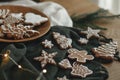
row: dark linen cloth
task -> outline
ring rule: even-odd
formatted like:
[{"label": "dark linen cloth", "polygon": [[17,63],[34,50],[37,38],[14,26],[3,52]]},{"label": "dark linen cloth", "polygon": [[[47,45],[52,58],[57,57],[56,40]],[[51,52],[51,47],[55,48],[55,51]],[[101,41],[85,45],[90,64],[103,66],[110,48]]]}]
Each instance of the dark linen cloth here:
[{"label": "dark linen cloth", "polygon": [[[85,78],[71,76],[70,71],[71,73],[71,69],[66,69],[66,70],[59,67],[58,64],[60,61],[66,58],[67,58],[68,52],[67,54],[67,49],[63,50],[64,49],[60,49],[59,45],[57,44],[53,38],[52,33],[53,32],[58,32],[67,37],[72,39],[72,47],[77,49],[80,50],[87,50],[88,52],[88,54],[92,54],[91,51],[92,48],[100,45],[100,41],[108,42],[107,41],[104,37],[102,40],[100,40],[96,38],[91,38],[88,43],[87,45],[80,45],[78,42],[79,38],[81,37],[85,37],[85,35],[80,34],[80,32],[81,30],[75,28],[71,28],[59,26],[54,26],[56,27],[51,27],[50,31],[45,35],[44,36],[32,41],[21,43],[5,43],[1,42],[0,45],[0,54],[4,54],[6,50],[10,50],[11,51],[10,56],[12,58],[25,69],[28,69],[26,70],[18,69],[18,68],[10,59],[8,62],[4,62],[4,61],[1,55],[0,58],[0,80],[36,80],[36,79],[39,75],[39,74],[42,70],[41,66],[39,61],[35,61],[33,58],[41,55],[41,51],[44,50],[48,52],[49,53],[55,52],[59,53],[54,57],[55,62],[56,60],[57,65],[55,65],[47,64],[44,69],[47,69],[47,73],[43,75],[41,80],[57,80],[57,77],[63,77],[65,74],[69,80],[106,80],[108,77],[108,73],[105,67],[104,67],[95,59],[92,61],[88,61],[84,64],[82,64],[86,66],[93,71],[93,74],[88,76]],[[46,39],[51,40],[54,45],[55,46],[50,49],[44,48],[41,43],[41,42],[45,40]],[[71,60],[68,58],[69,59],[71,64],[76,60]],[[30,72],[31,71],[33,72]]]}]

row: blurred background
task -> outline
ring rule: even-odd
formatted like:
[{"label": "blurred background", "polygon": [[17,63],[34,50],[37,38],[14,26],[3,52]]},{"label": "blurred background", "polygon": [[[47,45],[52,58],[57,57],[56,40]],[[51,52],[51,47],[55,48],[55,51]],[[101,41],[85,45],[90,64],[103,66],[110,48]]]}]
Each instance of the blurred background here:
[{"label": "blurred background", "polygon": [[100,7],[106,9],[108,9],[111,13],[116,14],[120,14],[120,0],[89,0],[91,1],[98,5]]},{"label": "blurred background", "polygon": [[[88,0],[91,1],[96,4],[100,7],[108,10],[113,14],[120,14],[120,0]],[[17,1],[15,0],[0,0],[0,2],[13,1]],[[41,1],[46,1],[44,0],[32,0],[34,1],[38,1],[36,2]],[[51,0],[51,1],[52,1],[53,0]]]}]

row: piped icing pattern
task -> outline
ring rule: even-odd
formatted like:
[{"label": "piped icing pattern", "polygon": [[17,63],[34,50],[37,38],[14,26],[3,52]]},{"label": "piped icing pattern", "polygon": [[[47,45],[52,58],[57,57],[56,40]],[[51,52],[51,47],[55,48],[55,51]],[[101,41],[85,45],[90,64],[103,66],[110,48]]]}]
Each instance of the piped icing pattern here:
[{"label": "piped icing pattern", "polygon": [[[34,13],[27,13],[23,14],[22,12],[20,13],[13,13],[9,11],[11,10],[7,9],[0,9],[0,38],[11,39],[17,39],[17,40],[21,39],[28,38],[39,35],[40,33],[39,31],[35,30],[35,27],[42,25],[40,24],[45,22],[49,19],[44,17],[43,17],[40,15],[38,15]],[[26,24],[29,23],[31,24]]]}]

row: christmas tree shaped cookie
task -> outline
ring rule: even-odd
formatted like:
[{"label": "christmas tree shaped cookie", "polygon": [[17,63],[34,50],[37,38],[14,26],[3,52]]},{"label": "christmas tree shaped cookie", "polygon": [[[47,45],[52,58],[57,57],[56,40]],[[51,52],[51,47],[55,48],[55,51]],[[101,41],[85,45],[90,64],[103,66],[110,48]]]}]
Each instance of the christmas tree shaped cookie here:
[{"label": "christmas tree shaped cookie", "polygon": [[72,39],[65,37],[67,36],[61,35],[61,34],[57,32],[53,32],[53,37],[56,41],[58,45],[59,45],[61,49],[65,49],[73,47],[72,46]]},{"label": "christmas tree shaped cookie", "polygon": [[98,47],[99,48],[93,48],[92,51],[95,56],[95,57],[100,58],[102,58],[108,60],[113,60],[114,56],[114,54],[116,54],[117,47],[117,43],[115,42],[109,42],[111,43],[107,43]]},{"label": "christmas tree shaped cookie", "polygon": [[89,68],[85,66],[76,62],[74,62],[73,65],[71,73],[71,75],[75,76],[79,76],[85,78],[87,76],[92,74],[94,72],[92,70],[88,69]]},{"label": "christmas tree shaped cookie", "polygon": [[68,59],[63,59],[60,63],[59,61],[59,66],[60,66],[65,69],[71,69],[72,67],[72,66],[69,61]]}]

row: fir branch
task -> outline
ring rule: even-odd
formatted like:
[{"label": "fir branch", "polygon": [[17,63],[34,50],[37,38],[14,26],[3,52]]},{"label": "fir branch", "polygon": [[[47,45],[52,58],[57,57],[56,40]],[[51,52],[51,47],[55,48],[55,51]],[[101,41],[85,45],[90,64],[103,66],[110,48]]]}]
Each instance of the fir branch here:
[{"label": "fir branch", "polygon": [[105,30],[107,29],[100,26],[99,26],[96,24],[92,22],[100,19],[109,19],[120,18],[120,15],[110,15],[108,11],[109,10],[99,9],[99,10],[95,12],[90,14],[86,14],[77,16],[73,16],[71,17],[73,21],[74,27],[78,27],[84,29],[86,29],[89,25],[89,27],[99,29]]}]

